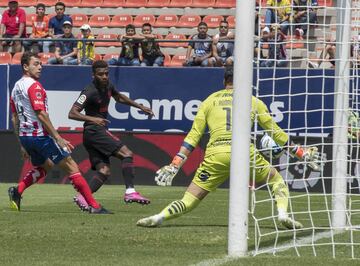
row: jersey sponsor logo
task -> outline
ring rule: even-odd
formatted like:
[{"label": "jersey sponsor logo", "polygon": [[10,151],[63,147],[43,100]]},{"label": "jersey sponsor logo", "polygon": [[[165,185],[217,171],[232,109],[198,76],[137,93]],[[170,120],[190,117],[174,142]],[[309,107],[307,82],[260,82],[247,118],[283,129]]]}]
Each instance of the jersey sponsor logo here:
[{"label": "jersey sponsor logo", "polygon": [[44,105],[44,102],[40,100],[34,100],[34,104],[39,105]]},{"label": "jersey sponsor logo", "polygon": [[41,92],[36,92],[35,95],[37,99],[41,99],[42,97],[42,96]]},{"label": "jersey sponsor logo", "polygon": [[199,179],[204,182],[209,179],[210,175],[211,177],[210,173],[204,170],[199,174]]},{"label": "jersey sponsor logo", "polygon": [[86,95],[81,95],[78,99],[77,101],[79,104],[83,104],[86,100]]}]

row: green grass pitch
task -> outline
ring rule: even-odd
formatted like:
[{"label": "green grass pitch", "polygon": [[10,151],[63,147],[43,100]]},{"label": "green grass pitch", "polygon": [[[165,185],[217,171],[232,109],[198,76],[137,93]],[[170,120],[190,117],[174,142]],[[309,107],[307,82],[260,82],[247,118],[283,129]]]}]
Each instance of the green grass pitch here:
[{"label": "green grass pitch", "polygon": [[[119,186],[105,186],[94,195],[107,208],[115,212],[115,215],[91,215],[80,212],[72,202],[74,191],[70,185],[35,185],[24,192],[21,213],[9,210],[7,189],[11,184],[0,184],[0,265],[170,265],[336,265],[343,263],[350,265],[360,265],[360,259],[350,260],[349,245],[338,246],[337,259],[332,259],[332,247],[327,245],[316,247],[317,257],[313,255],[311,247],[299,248],[300,258],[294,249],[287,249],[274,255],[267,254],[239,259],[226,258],[227,248],[228,190],[220,189],[210,195],[192,212],[180,218],[169,221],[160,228],[141,228],[134,225],[138,219],[158,212],[173,200],[182,198],[185,187],[175,187],[137,186],[138,190],[151,199],[152,203],[146,207],[136,204],[125,204],[122,199],[124,188]],[[253,218],[249,218],[249,251],[254,250],[255,228]],[[274,225],[271,219],[260,222],[263,235],[274,231]],[[271,234],[262,238],[260,248],[273,247],[276,236]],[[290,232],[281,232],[277,240],[278,245],[286,244],[294,238]],[[259,218],[268,216],[270,207],[267,203],[258,205],[256,212]],[[293,208],[303,210],[307,201],[300,197],[295,200]],[[348,242],[350,237],[349,232],[333,236],[337,242]],[[307,226],[311,223],[306,214],[299,213],[297,218]],[[326,223],[327,217],[320,213],[317,226]],[[323,199],[319,198],[318,203],[315,198],[313,204],[315,209],[321,207]],[[307,237],[310,233],[306,231],[298,233],[297,238]],[[359,232],[352,235],[354,242],[360,243]],[[356,257],[360,257],[360,246],[355,246]],[[266,197],[267,193],[260,191],[256,197]],[[318,243],[330,242],[328,238],[318,240]]]}]

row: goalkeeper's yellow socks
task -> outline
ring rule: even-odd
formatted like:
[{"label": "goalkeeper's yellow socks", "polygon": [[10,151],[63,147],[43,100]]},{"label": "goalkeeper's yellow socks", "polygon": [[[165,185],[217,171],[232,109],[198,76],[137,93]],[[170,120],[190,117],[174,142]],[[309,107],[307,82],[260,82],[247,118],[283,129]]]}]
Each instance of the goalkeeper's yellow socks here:
[{"label": "goalkeeper's yellow socks", "polygon": [[272,193],[275,198],[275,199],[279,213],[280,214],[283,212],[287,213],[288,204],[289,192],[288,187],[284,182],[283,178],[282,177],[277,170],[275,174],[269,181],[269,185],[271,188]]},{"label": "goalkeeper's yellow socks", "polygon": [[190,193],[186,192],[181,200],[174,201],[171,203],[161,211],[160,215],[162,216],[164,220],[169,220],[180,216],[192,210],[197,207],[200,202],[200,200]]}]

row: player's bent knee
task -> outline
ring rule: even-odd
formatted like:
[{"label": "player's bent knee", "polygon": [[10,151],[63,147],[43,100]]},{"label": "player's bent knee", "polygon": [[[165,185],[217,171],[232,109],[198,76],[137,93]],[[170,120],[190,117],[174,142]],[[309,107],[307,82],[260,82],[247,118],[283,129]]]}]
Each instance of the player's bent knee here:
[{"label": "player's bent knee", "polygon": [[78,166],[76,162],[73,160],[71,156],[69,156],[60,161],[59,166],[70,175],[73,174],[78,173],[80,171]]}]

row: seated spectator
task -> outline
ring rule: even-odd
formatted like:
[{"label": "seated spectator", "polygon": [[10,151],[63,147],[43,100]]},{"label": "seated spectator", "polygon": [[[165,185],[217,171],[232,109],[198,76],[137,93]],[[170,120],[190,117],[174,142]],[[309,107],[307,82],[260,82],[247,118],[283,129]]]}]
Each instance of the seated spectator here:
[{"label": "seated spectator", "polygon": [[276,64],[276,67],[287,67],[288,65],[287,55],[286,48],[284,41],[286,39],[286,35],[280,30],[280,28],[275,25],[271,26],[270,33],[264,32],[261,40],[261,45],[267,42],[268,46],[268,51],[267,55],[264,59],[260,59],[260,67],[272,67]]},{"label": "seated spectator", "polygon": [[[204,22],[200,22],[197,27],[198,33],[194,35],[189,38],[195,42],[190,42],[187,49],[186,58],[183,66],[202,66],[204,67],[209,66],[213,66],[211,60],[209,60],[212,55],[212,40],[211,36],[207,34],[208,28],[207,24]],[[205,41],[207,40],[209,42],[196,42],[197,40],[201,40]],[[191,57],[192,50],[194,50],[194,53]]]},{"label": "seated spectator", "polygon": [[70,16],[64,14],[65,10],[65,4],[62,2],[58,2],[55,4],[55,8],[56,16],[52,17],[49,21],[49,33],[50,37],[56,37],[61,35],[64,34],[63,27],[63,23],[66,21],[70,21],[72,25],[72,20]]},{"label": "seated spectator", "polygon": [[[2,16],[0,28],[0,38],[26,38],[26,27],[25,29],[26,21],[26,15],[24,10],[18,7],[18,1],[14,0],[9,0],[8,5],[9,9],[4,11]],[[0,44],[0,52],[8,51],[8,47],[12,47],[12,52],[14,53],[21,52],[22,48],[21,41],[2,41]]]},{"label": "seated spectator", "polygon": [[[73,65],[77,65],[78,61],[77,60],[77,42],[75,41],[57,41],[55,44],[55,57],[50,58],[48,61],[49,64],[58,64]],[[72,23],[69,21],[65,21],[63,24],[63,29],[64,33],[61,37],[60,35],[59,38],[64,38],[73,39],[75,38],[73,34],[72,33]]]},{"label": "seated spectator", "polygon": [[313,24],[317,23],[317,13],[315,9],[310,7],[313,7],[318,6],[317,0],[293,0],[293,8],[294,12],[293,19],[295,30],[295,34],[298,38],[302,38],[302,36],[307,34],[307,31],[310,25],[308,24]]},{"label": "seated spectator", "polygon": [[160,48],[159,43],[154,41],[157,37],[156,35],[152,34],[152,28],[151,24],[147,23],[146,23],[142,25],[142,36],[145,38],[141,43],[142,59],[141,66],[163,66],[164,62],[164,55],[161,51]]},{"label": "seated spectator", "polygon": [[[336,46],[335,42],[334,42],[329,39],[328,39],[325,44],[324,48],[323,48],[319,57],[319,58],[314,61],[309,60],[308,63],[309,63],[309,67],[314,68],[319,68],[324,61],[328,61],[332,64],[331,68],[335,68],[335,60]],[[328,55],[328,59],[327,57]]]},{"label": "seated spectator", "polygon": [[[94,42],[89,41],[85,43],[85,47],[83,41],[78,41],[77,48],[78,52],[77,57],[77,61],[79,65],[92,65],[95,59],[95,55]],[[94,37],[91,33],[91,29],[90,25],[86,24],[83,24],[80,28],[81,33],[83,39],[94,39]]]},{"label": "seated spectator", "polygon": [[351,46],[351,51],[350,49],[352,61],[352,67],[360,69],[360,32],[359,35],[354,38],[353,43]]},{"label": "seated spectator", "polygon": [[269,33],[271,24],[276,24],[280,25],[280,29],[285,35],[288,34],[290,18],[291,18],[291,4],[290,0],[267,0],[267,7],[265,15],[265,23],[266,27],[263,30],[263,32]]},{"label": "seated spectator", "polygon": [[122,48],[118,59],[113,58],[108,61],[109,66],[110,65],[127,66],[140,66],[139,49],[140,44],[139,43],[140,40],[144,39],[144,37],[136,34],[135,27],[134,25],[130,24],[129,23],[126,27],[126,35],[123,35],[120,40],[122,43]]},{"label": "seated spectator", "polygon": [[[32,32],[29,37],[34,39],[39,38],[45,38],[49,37],[49,29],[48,27],[49,19],[45,14],[45,5],[41,3],[39,3],[36,7],[36,12],[37,16],[33,18],[31,23],[32,27]],[[36,41],[32,41],[28,40],[30,41],[24,41],[23,44],[26,51],[27,51],[31,49],[33,45],[37,45],[37,51],[35,52],[39,52],[49,53],[49,47],[51,43],[50,41],[42,41],[40,42]]]},{"label": "seated spectator", "polygon": [[234,58],[233,57],[234,47],[234,43],[230,42],[221,42],[221,40],[227,40],[234,39],[234,35],[233,33],[229,31],[229,27],[228,22],[224,20],[220,22],[219,31],[220,32],[213,37],[212,48],[212,53],[213,57],[210,58],[211,64],[219,67],[224,66],[229,66],[233,65]]}]

